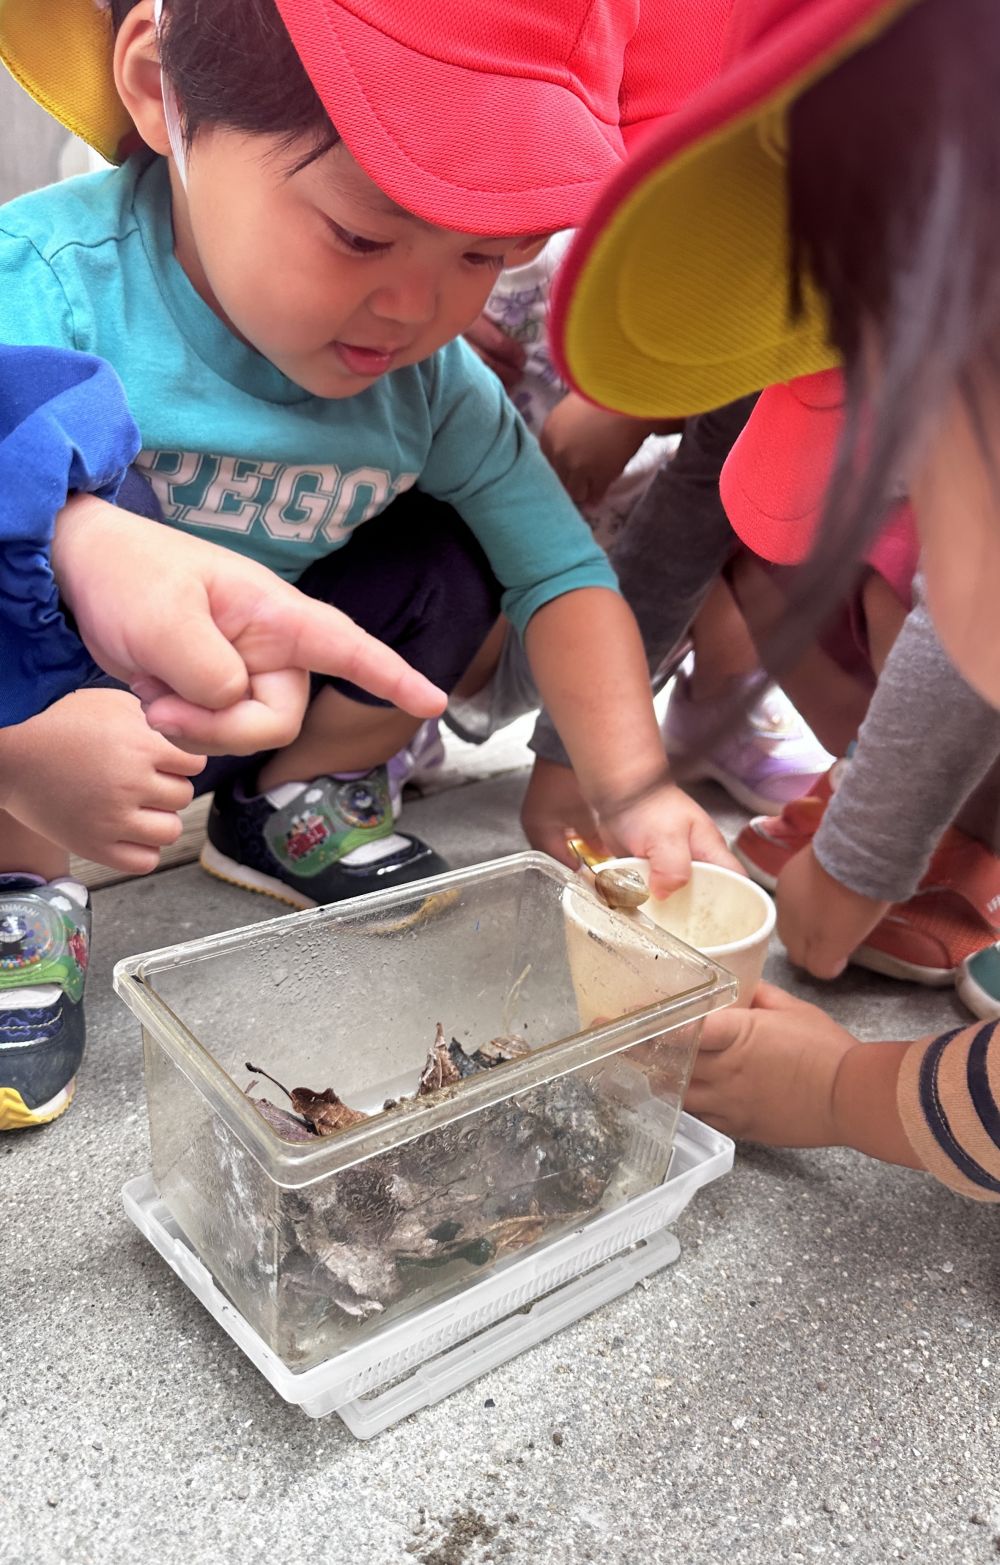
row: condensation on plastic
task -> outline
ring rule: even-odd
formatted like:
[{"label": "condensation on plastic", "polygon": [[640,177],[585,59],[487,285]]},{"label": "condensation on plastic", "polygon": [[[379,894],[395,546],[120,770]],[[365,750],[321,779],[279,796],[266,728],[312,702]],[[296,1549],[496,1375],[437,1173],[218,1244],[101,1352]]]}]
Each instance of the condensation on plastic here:
[{"label": "condensation on plastic", "polygon": [[[207,1271],[249,1326],[291,1371],[302,1372],[449,1298],[587,1222],[661,1187],[703,1016],[733,997],[730,975],[652,925],[610,910],[569,872],[541,854],[522,854],[396,890],[198,940],[119,963],[115,988],[142,1021],[154,1187]],[[412,1092],[438,1020],[470,1050],[501,1034],[524,1035],[532,1049],[527,1057],[465,1080],[452,1097],[440,1094],[323,1140],[293,1144],[278,1137],[247,1098],[249,1059],[291,1085],[333,1086],[347,1103],[378,1112],[384,1100]],[[445,1250],[425,1243],[415,1264],[412,1224],[404,1244],[395,1230],[371,1243],[377,1189],[418,1187],[435,1232],[461,1233]],[[599,1169],[591,1181],[573,1182],[577,1151],[596,1146]],[[541,1196],[535,1132],[556,1163]]]}]

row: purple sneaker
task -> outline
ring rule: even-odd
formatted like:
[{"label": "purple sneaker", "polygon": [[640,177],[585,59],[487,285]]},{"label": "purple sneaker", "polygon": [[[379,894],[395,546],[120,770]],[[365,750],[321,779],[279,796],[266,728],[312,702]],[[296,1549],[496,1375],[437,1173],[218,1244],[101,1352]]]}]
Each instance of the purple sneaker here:
[{"label": "purple sneaker", "polygon": [[391,757],[387,764],[389,787],[395,815],[400,814],[402,791],[407,784],[413,784],[417,789],[430,780],[434,772],[441,770],[445,760],[445,750],[438,719],[432,719],[424,722],[408,745]]},{"label": "purple sneaker", "polygon": [[[785,804],[809,792],[816,781],[831,768],[833,761],[779,688],[769,684],[756,704],[744,714],[737,727],[715,743],[714,749],[699,754],[693,771],[684,780],[712,779],[720,784],[737,802],[755,813],[777,815]],[[670,758],[679,758],[693,751],[698,752],[703,737],[712,732],[732,695],[708,701],[692,701],[688,675],[682,671],[677,675],[662,724],[666,752]]]}]

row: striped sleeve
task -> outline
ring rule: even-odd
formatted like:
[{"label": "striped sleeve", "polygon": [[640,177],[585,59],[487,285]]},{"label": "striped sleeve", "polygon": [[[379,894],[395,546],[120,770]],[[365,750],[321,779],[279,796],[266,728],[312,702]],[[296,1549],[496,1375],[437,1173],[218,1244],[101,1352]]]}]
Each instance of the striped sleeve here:
[{"label": "striped sleeve", "polygon": [[897,1101],[902,1124],[911,1146],[929,1172],[960,1193],[979,1201],[1000,1202],[1000,1021],[952,1031],[942,1036],[916,1043],[905,1054],[898,1078]]}]

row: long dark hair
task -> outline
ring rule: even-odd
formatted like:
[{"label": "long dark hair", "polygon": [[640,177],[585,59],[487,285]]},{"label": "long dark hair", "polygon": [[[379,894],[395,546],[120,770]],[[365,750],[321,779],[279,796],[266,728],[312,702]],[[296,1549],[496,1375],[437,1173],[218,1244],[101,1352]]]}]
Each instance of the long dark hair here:
[{"label": "long dark hair", "polygon": [[793,312],[798,307],[805,277],[817,285],[828,306],[831,339],[844,358],[848,419],[815,556],[803,574],[793,617],[803,630],[844,586],[945,408],[957,393],[995,471],[1000,432],[986,428],[983,391],[997,376],[1000,335],[1000,11],[995,0],[918,0],[885,33],[803,94],[790,110],[788,173]]}]

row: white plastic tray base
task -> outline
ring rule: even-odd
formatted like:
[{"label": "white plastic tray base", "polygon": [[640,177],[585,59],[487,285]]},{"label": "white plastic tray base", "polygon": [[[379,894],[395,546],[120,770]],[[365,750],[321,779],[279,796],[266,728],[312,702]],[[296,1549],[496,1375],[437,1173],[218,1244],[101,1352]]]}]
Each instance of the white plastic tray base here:
[{"label": "white plastic tray base", "polygon": [[526,1257],[509,1261],[452,1298],[401,1319],[358,1345],[305,1372],[294,1372],[271,1351],[219,1288],[187,1243],[148,1174],[128,1182],[121,1193],[128,1216],[281,1396],[315,1419],[335,1410],[356,1437],[367,1440],[410,1414],[430,1405],[626,1292],[642,1279],[676,1260],[681,1246],[667,1227],[684,1210],[698,1189],[729,1171],[734,1157],[734,1143],[685,1114],[679,1120],[670,1175],[662,1185]]}]

